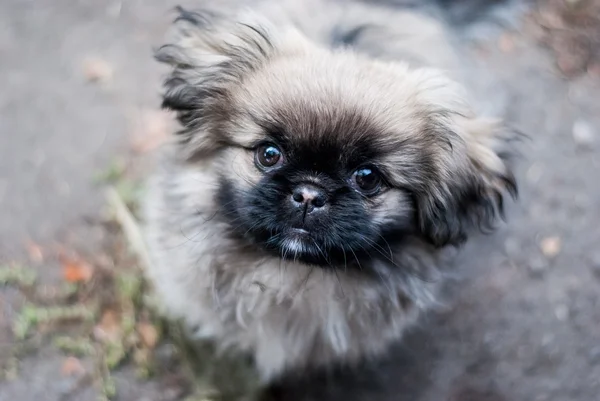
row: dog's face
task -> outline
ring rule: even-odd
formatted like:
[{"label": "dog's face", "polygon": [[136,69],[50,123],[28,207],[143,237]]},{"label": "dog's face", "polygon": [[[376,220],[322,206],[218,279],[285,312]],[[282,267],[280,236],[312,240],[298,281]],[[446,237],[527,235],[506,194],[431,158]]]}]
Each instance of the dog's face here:
[{"label": "dog's face", "polygon": [[394,156],[394,145],[384,143],[386,134],[367,116],[362,116],[358,110],[346,109],[340,104],[317,104],[289,98],[291,103],[273,105],[235,121],[244,130],[236,144],[221,153],[221,164],[230,167],[222,172],[221,186],[217,195],[225,214],[239,231],[263,247],[282,256],[322,265],[342,263],[345,258],[354,259],[376,249],[384,249],[379,243],[385,240],[385,236],[412,229],[413,208],[409,190],[397,186],[387,161]]},{"label": "dog's face", "polygon": [[251,16],[232,23],[214,16],[182,11],[175,40],[157,51],[157,58],[175,67],[167,82],[164,105],[177,111],[183,126],[181,151],[190,159],[213,158],[219,185],[212,194],[234,233],[280,256],[322,266],[345,264],[365,258],[392,258],[390,246],[415,235],[436,246],[461,243],[465,239],[470,225],[492,223],[502,206],[503,193],[517,191],[507,160],[511,133],[495,123],[475,118],[464,103],[460,88],[435,70],[411,70],[404,65],[367,60],[347,51],[327,51],[312,44],[290,27],[280,28]]}]

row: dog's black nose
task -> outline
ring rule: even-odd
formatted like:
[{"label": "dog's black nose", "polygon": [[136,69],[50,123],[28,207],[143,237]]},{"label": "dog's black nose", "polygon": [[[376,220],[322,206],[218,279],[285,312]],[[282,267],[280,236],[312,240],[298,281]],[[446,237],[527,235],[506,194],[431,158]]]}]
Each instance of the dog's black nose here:
[{"label": "dog's black nose", "polygon": [[316,208],[321,208],[326,205],[327,201],[327,196],[326,192],[322,189],[312,185],[308,184],[302,184],[297,187],[293,190],[292,197],[292,201],[297,207],[306,208],[308,213],[312,212]]}]

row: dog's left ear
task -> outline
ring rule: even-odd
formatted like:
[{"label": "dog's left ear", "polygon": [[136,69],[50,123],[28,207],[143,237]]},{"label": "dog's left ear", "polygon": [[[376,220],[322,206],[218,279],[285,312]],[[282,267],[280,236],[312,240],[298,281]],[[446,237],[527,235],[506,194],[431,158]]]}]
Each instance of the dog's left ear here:
[{"label": "dog's left ear", "polygon": [[208,10],[191,11],[178,7],[178,14],[166,43],[156,50],[155,55],[157,60],[170,66],[170,72],[164,84],[163,107],[176,112],[183,129],[178,132],[183,152],[190,157],[215,151],[227,141],[227,133],[219,129],[221,121],[226,119],[229,108],[231,92],[235,90],[247,75],[258,69],[278,52],[278,39],[284,35],[274,32],[277,27],[253,12],[241,10],[237,15],[228,17]]},{"label": "dog's left ear", "polygon": [[451,130],[452,141],[447,157],[440,157],[438,161],[439,170],[427,191],[416,197],[420,230],[426,239],[435,246],[459,245],[466,240],[470,230],[474,228],[486,231],[493,229],[498,218],[504,218],[504,201],[508,194],[514,199],[518,196],[518,188],[513,169],[515,159],[518,154],[515,145],[520,142],[521,134],[508,128],[498,121],[460,116],[455,116],[444,129]]}]

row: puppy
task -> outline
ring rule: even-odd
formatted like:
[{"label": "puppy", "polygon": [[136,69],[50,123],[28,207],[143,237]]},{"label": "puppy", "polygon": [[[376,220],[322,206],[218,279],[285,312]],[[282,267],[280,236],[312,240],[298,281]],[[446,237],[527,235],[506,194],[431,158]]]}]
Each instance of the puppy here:
[{"label": "puppy", "polygon": [[213,339],[219,347],[251,355],[264,382],[272,381],[285,372],[356,361],[384,352],[423,311],[434,304],[443,273],[445,252],[463,243],[473,229],[492,227],[501,212],[506,194],[516,196],[517,186],[510,166],[515,134],[496,121],[474,115],[460,86],[434,67],[452,68],[452,51],[438,23],[413,13],[324,0],[286,2],[228,14],[180,9],[171,39],[156,51],[156,59],[171,66],[165,85],[163,107],[175,111],[182,128],[165,149],[145,199],[146,232],[153,263],[148,272],[170,316],[183,319],[199,337]]}]

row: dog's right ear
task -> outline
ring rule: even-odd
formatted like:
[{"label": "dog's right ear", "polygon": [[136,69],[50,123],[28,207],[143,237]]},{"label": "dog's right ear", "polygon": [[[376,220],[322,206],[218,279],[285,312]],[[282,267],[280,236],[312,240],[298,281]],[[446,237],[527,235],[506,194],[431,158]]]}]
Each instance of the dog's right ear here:
[{"label": "dog's right ear", "polygon": [[274,26],[251,12],[242,13],[233,21],[211,11],[190,11],[177,7],[178,15],[167,43],[155,51],[156,59],[171,66],[171,71],[164,84],[163,107],[175,111],[183,128],[179,133],[187,158],[216,150],[227,142],[227,135],[221,127],[232,112],[229,99],[232,89],[239,84],[245,75],[260,67],[272,56],[276,49],[274,41]]},{"label": "dog's right ear", "polygon": [[465,241],[473,229],[478,229],[483,232],[490,232],[494,229],[499,218],[504,218],[504,202],[509,195],[515,200],[518,195],[518,186],[514,171],[519,151],[519,146],[524,137],[520,132],[510,129],[498,120],[454,115],[452,125],[455,142],[443,172],[424,196],[418,197],[420,227],[426,239],[435,246],[460,245]]}]

